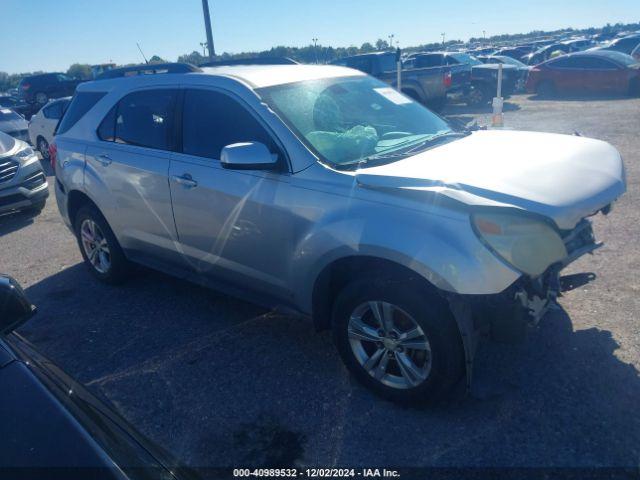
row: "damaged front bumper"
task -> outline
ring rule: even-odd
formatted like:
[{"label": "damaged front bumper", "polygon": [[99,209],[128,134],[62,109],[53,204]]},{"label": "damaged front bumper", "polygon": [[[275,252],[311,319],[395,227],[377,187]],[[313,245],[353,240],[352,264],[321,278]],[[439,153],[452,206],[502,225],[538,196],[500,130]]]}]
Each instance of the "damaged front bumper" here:
[{"label": "damaged front bumper", "polygon": [[562,238],[568,254],[565,259],[552,265],[541,275],[535,278],[523,276],[501,293],[490,295],[451,295],[448,300],[460,330],[464,347],[467,367],[467,386],[470,387],[473,360],[479,337],[485,335],[496,341],[513,342],[522,340],[525,336],[528,328],[537,324],[550,308],[556,305],[556,301],[563,290],[563,284],[569,289],[572,282],[562,282],[560,274],[563,269],[579,258],[600,248],[603,244],[596,242],[591,223],[584,218],[573,230],[562,232]]}]

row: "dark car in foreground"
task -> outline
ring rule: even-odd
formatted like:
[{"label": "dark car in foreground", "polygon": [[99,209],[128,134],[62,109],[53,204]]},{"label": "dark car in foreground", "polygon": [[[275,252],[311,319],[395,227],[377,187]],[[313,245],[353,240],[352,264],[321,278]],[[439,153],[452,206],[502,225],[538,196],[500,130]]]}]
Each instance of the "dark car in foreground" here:
[{"label": "dark car in foreground", "polygon": [[2,417],[0,424],[0,478],[25,479],[148,479],[164,479],[194,478],[195,474],[183,468],[165,452],[146,439],[106,404],[87,391],[83,386],[38,352],[29,342],[13,331],[33,316],[36,311],[17,282],[10,277],[0,274],[0,392],[0,410]]},{"label": "dark car in foreground", "polygon": [[81,81],[72,78],[62,73],[47,73],[24,77],[20,82],[18,87],[19,97],[29,104],[45,105],[50,99],[72,96],[76,88]]},{"label": "dark car in foreground", "polygon": [[562,56],[539,65],[530,71],[526,89],[530,93],[536,93],[544,97],[548,97],[559,93],[563,94],[582,93],[621,94],[638,95],[640,91],[640,63],[632,57],[618,52],[602,50],[591,50]]}]

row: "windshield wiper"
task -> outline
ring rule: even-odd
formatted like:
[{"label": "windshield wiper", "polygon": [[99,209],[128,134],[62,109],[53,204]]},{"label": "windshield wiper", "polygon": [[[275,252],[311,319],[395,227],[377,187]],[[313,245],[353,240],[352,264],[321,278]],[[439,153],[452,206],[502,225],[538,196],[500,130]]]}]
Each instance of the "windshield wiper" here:
[{"label": "windshield wiper", "polygon": [[377,161],[401,158],[405,157],[420,151],[426,147],[430,147],[435,143],[448,138],[459,138],[467,136],[471,134],[471,131],[459,132],[450,131],[439,134],[436,134],[429,137],[416,143],[411,142],[412,144],[403,149],[396,149],[392,152],[382,152],[375,154],[373,154],[355,161],[347,163],[341,165],[342,168],[357,168]]},{"label": "windshield wiper", "polygon": [[446,133],[438,134],[428,138],[402,153],[406,154],[411,154],[419,152],[425,149],[430,147],[434,144],[446,139],[455,138],[460,138],[465,137],[471,134],[471,131],[465,132],[455,132],[451,131]]}]

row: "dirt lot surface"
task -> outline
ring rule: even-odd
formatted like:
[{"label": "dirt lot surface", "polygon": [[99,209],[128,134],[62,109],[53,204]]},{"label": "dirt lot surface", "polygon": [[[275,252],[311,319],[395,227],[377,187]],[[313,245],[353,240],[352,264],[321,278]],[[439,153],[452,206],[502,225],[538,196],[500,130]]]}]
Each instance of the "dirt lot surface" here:
[{"label": "dirt lot surface", "polygon": [[[609,217],[595,217],[596,235],[607,244],[595,255],[580,259],[566,273],[594,272],[596,280],[568,293],[561,300],[562,309],[550,313],[522,345],[482,344],[478,356],[472,395],[456,397],[450,405],[429,409],[405,409],[376,398],[353,381],[342,366],[327,333],[315,334],[309,321],[274,313],[144,269],[123,287],[110,287],[97,283],[84,268],[75,240],[61,221],[52,197],[42,215],[32,220],[19,215],[0,219],[0,271],[16,277],[41,311],[20,333],[77,379],[105,398],[142,432],[192,466],[236,466],[264,462],[280,465],[355,466],[518,466],[523,467],[636,466],[640,463],[640,326],[640,99],[621,99],[541,101],[521,96],[507,102],[506,127],[581,135],[607,140],[621,151],[627,167],[628,191]],[[489,122],[488,111],[470,112],[463,107],[449,106],[444,114],[467,121]]]}]

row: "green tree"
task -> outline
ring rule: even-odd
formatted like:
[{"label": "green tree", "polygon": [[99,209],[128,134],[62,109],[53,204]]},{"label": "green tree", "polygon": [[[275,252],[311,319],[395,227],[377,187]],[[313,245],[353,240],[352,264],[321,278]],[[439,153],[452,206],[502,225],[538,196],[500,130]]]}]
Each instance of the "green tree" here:
[{"label": "green tree", "polygon": [[92,78],[91,66],[87,64],[81,64],[75,63],[70,66],[67,71],[67,75],[74,78],[85,80]]},{"label": "green tree", "polygon": [[386,41],[382,39],[378,39],[375,45],[377,50],[380,51],[385,50],[389,48],[389,43]]},{"label": "green tree", "polygon": [[167,63],[167,61],[157,55],[153,55],[149,60],[149,63],[152,64]]},{"label": "green tree", "polygon": [[193,52],[189,54],[182,55],[176,60],[180,63],[189,63],[197,66],[201,64],[207,60],[200,52],[194,50]]}]

